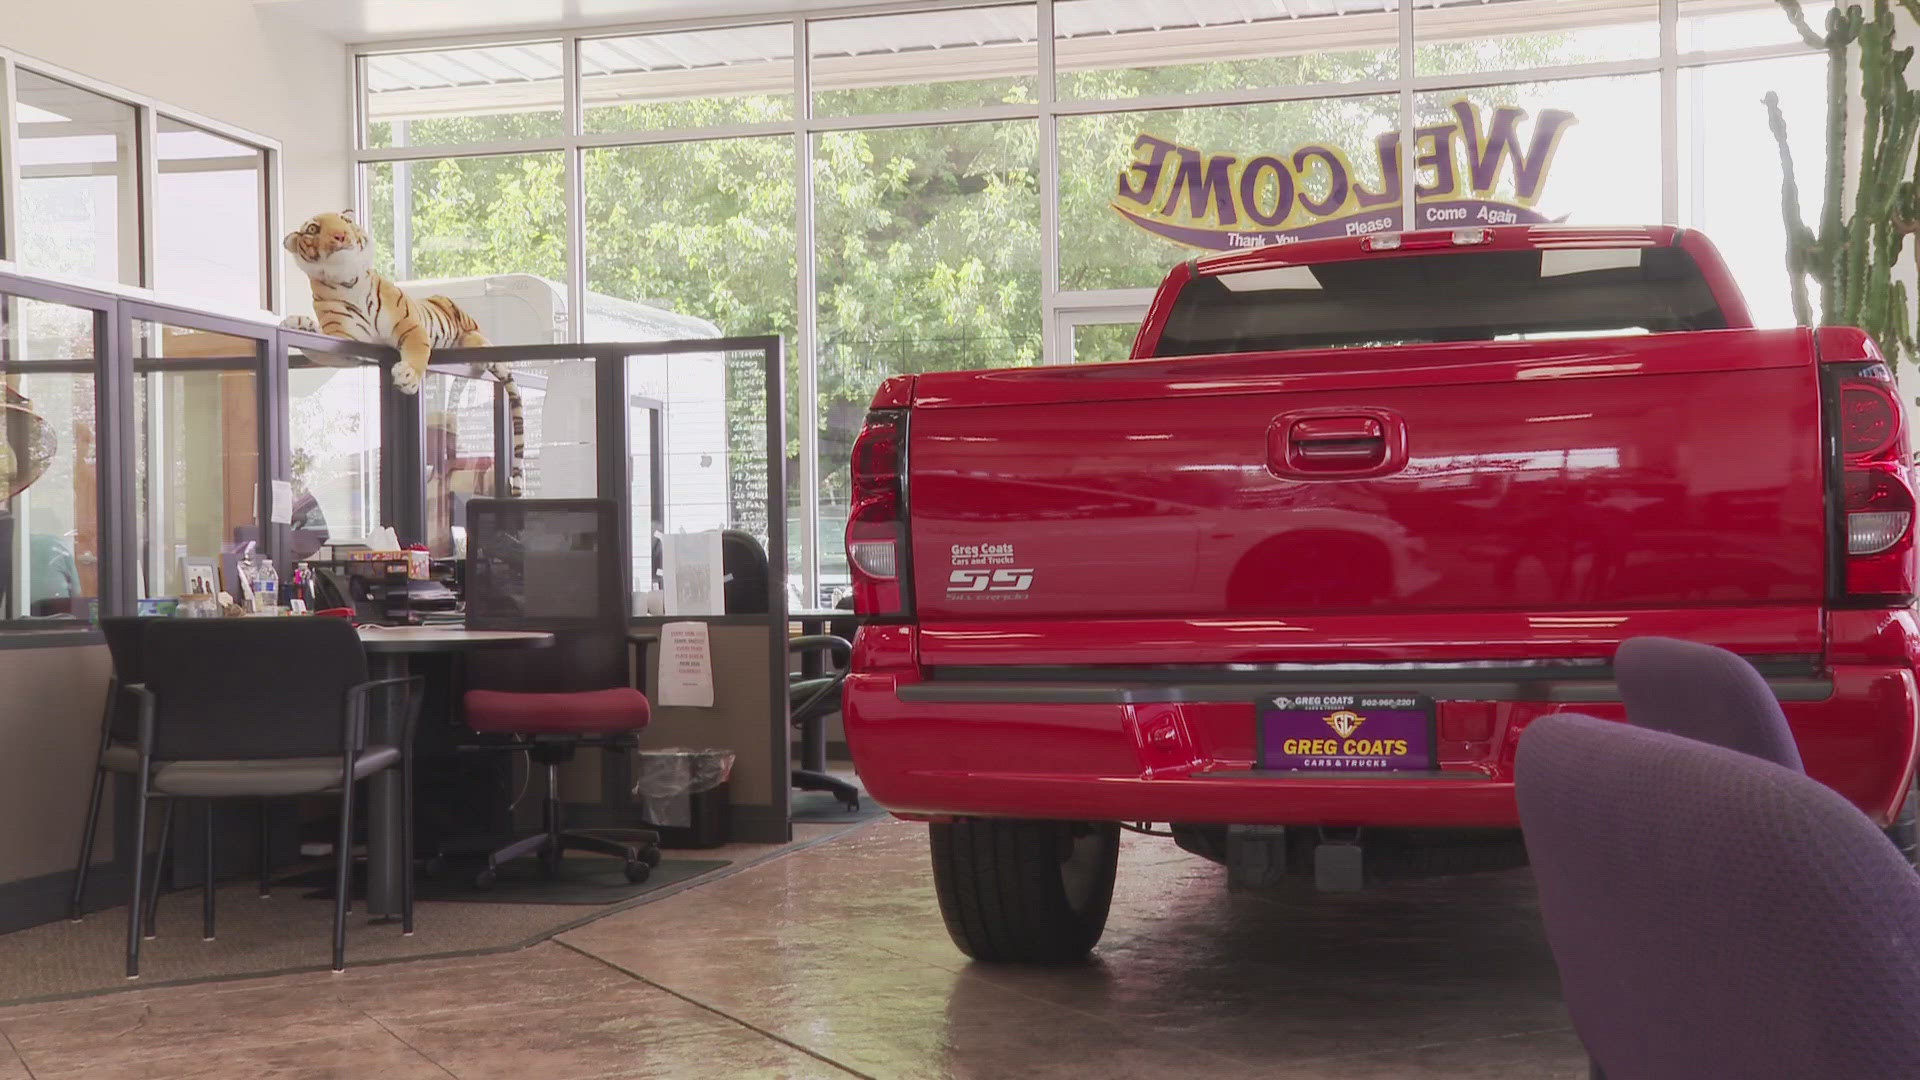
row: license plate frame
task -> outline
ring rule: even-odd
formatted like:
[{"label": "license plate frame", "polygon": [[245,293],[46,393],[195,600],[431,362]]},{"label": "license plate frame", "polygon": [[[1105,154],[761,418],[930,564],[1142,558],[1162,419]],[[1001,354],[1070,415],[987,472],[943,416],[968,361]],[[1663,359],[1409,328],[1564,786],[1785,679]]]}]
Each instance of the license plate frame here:
[{"label": "license plate frame", "polygon": [[[1255,766],[1260,771],[1389,776],[1428,774],[1438,772],[1437,709],[1432,697],[1416,693],[1357,691],[1268,692],[1255,701]],[[1313,753],[1295,744],[1316,743]]]}]

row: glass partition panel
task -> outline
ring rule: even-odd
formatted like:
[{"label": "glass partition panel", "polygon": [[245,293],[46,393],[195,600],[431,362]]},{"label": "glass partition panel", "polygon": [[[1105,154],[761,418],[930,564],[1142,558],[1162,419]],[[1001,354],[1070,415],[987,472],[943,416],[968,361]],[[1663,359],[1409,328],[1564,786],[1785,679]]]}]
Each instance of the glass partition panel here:
[{"label": "glass partition panel", "polygon": [[134,385],[136,521],[141,573],[138,597],[176,597],[185,590],[187,561],[219,566],[225,589],[233,589],[228,563],[246,544],[259,541],[258,511],[261,470],[257,383],[259,344],[252,339],[134,319]]},{"label": "glass partition panel", "polygon": [[436,144],[473,144],[562,134],[562,55],[560,43],[550,41],[372,55],[362,58],[362,83],[366,107],[366,146],[374,148]]},{"label": "glass partition panel", "polygon": [[1659,0],[1611,0],[1603,4],[1571,3],[1566,0],[1433,0],[1414,5],[1415,65],[1419,75],[1465,74],[1600,62],[1655,58],[1659,52]]},{"label": "glass partition panel", "polygon": [[1280,0],[1184,0],[1178,6],[1116,3],[1112,0],[1059,0],[1053,6],[1058,97],[1062,99],[1113,99],[1327,83],[1333,84],[1395,79],[1398,75],[1398,0],[1367,0],[1358,3],[1301,5]]},{"label": "glass partition panel", "polygon": [[749,534],[767,552],[769,543],[765,358],[760,351],[726,351],[636,355],[626,359],[629,402],[630,519],[635,614],[645,614],[647,591],[661,587],[661,538],[664,534],[734,529]]},{"label": "glass partition panel", "polygon": [[96,442],[93,311],[0,295],[0,620],[90,616],[88,599],[99,596],[98,464]]},{"label": "glass partition panel", "polygon": [[155,258],[153,287],[231,306],[250,308],[265,307],[262,258],[265,211],[263,205],[265,154],[260,150],[165,116],[156,117],[158,192],[153,202]]},{"label": "glass partition panel", "polygon": [[381,391],[384,377],[380,365],[343,357],[309,356],[295,351],[289,360],[289,433],[293,495],[290,557],[296,561],[310,558],[323,544],[358,542],[380,523]]},{"label": "glass partition panel", "polygon": [[581,40],[579,58],[584,130],[589,133],[664,130],[788,120],[793,116],[793,29],[789,23],[756,26],[726,27]]},{"label": "glass partition panel", "polygon": [[483,378],[430,370],[421,389],[420,405],[424,419],[423,463],[426,489],[425,517],[426,541],[433,558],[465,557],[465,505],[472,497],[493,497],[497,492],[495,476],[495,383]]},{"label": "glass partition panel", "polygon": [[17,211],[16,257],[23,268],[134,285],[140,285],[139,197],[135,108],[130,105],[20,67],[15,106],[20,176]]},{"label": "glass partition panel", "polygon": [[809,24],[810,76],[815,116],[834,117],[976,107],[1035,101],[1038,75],[1037,22],[1035,6],[1024,4],[876,15],[815,21]]},{"label": "glass partition panel", "polygon": [[508,423],[510,448],[512,417],[517,408],[522,418],[524,452],[520,465],[524,477],[522,495],[531,498],[591,498],[597,495],[595,363],[590,359],[528,360],[500,365],[512,375],[512,384],[499,386]]}]

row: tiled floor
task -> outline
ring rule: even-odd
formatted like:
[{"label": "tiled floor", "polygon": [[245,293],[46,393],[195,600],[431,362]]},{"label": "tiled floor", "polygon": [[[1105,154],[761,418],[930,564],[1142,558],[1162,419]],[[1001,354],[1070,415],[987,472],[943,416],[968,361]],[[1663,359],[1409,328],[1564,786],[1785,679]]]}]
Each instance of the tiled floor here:
[{"label": "tiled floor", "polygon": [[1110,926],[1092,964],[1045,968],[972,966],[946,940],[928,883],[924,828],[887,821],[650,904],[626,910],[522,952],[120,994],[0,1012],[0,1079],[228,1077],[693,1078],[785,1077],[996,1078],[1181,1076],[1295,1079],[1584,1078],[1584,1058],[1569,1030],[1523,872],[1421,882],[1352,895],[1227,892],[1221,871],[1158,840],[1129,838]]}]

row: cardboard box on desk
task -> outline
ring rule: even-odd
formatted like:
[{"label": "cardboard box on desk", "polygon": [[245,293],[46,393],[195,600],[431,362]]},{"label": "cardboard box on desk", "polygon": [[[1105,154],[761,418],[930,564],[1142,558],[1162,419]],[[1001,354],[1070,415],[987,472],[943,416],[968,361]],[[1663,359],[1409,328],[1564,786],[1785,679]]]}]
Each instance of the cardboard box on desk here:
[{"label": "cardboard box on desk", "polygon": [[343,554],[342,561],[350,562],[406,562],[408,567],[408,577],[412,580],[431,580],[430,565],[430,557],[428,551],[357,551]]}]

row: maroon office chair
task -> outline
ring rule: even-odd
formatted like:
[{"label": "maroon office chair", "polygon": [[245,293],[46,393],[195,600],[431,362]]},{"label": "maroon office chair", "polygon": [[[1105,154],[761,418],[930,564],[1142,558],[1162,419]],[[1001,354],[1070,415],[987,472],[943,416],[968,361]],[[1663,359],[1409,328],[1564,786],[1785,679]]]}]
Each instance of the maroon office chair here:
[{"label": "maroon office chair", "polygon": [[474,883],[483,888],[493,885],[499,865],[520,857],[538,856],[549,874],[558,874],[565,851],[576,850],[621,858],[628,881],[643,882],[660,859],[658,833],[641,829],[565,829],[558,794],[558,768],[584,746],[617,753],[633,747],[650,720],[649,700],[632,685],[627,621],[630,592],[620,552],[618,507],[609,499],[473,499],[467,505],[466,625],[473,629],[543,630],[556,635],[552,648],[478,655],[468,666],[465,721],[475,732],[510,737],[479,748],[527,753],[530,766],[545,766],[547,786],[541,831],[493,851]]}]

